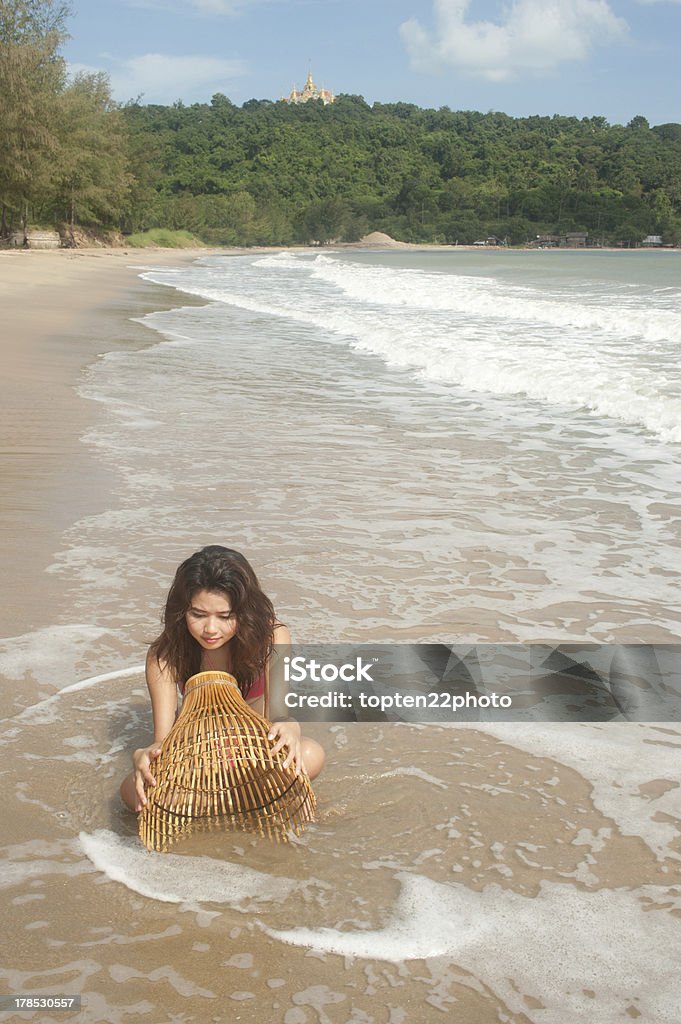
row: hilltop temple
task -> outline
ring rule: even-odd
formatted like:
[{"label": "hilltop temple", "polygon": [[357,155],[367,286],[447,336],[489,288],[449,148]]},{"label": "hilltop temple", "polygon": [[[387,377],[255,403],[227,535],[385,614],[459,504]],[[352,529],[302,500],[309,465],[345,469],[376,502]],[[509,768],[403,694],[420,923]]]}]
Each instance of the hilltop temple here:
[{"label": "hilltop temple", "polygon": [[313,99],[318,100],[322,100],[325,105],[335,102],[335,96],[328,90],[317,86],[313,79],[311,70],[310,68],[304,88],[301,92],[294,86],[288,97],[282,97],[283,101],[288,103],[297,104],[305,103]]}]

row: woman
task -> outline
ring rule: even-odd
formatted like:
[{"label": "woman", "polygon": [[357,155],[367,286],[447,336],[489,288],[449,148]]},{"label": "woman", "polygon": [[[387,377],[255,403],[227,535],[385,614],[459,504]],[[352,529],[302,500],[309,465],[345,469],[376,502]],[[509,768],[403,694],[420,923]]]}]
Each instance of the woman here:
[{"label": "woman", "polygon": [[[235,676],[243,697],[258,712],[266,716],[270,713],[266,703],[268,675],[274,645],[290,645],[288,628],[277,620],[272,604],[260,587],[252,567],[240,552],[213,544],[195,553],[179,566],[169,592],[163,616],[163,631],[150,647],[146,658],[146,677],[151,699],[154,729],[154,742],[133,752],[133,770],[120,786],[121,797],[128,807],[138,813],[146,803],[145,785],[156,785],[151,768],[160,751],[161,743],[173,726],[177,715],[177,691],[182,692],[187,679],[201,671],[223,671]],[[286,748],[285,768],[291,765],[315,779],[323,767],[325,751],[317,742],[301,736],[300,725],[292,719],[282,718],[272,723],[269,737],[273,743],[273,752]]]}]

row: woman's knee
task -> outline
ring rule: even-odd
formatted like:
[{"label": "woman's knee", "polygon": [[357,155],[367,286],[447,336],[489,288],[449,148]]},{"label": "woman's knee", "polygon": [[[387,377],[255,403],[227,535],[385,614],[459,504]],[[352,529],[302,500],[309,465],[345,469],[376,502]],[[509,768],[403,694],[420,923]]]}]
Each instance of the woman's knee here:
[{"label": "woman's knee", "polygon": [[325,759],[325,753],[323,747],[315,740],[305,737],[302,741],[302,745],[303,765],[310,779],[316,778],[320,773],[323,767]]},{"label": "woman's knee", "polygon": [[132,773],[123,780],[119,790],[121,798],[127,807],[131,810],[137,813],[141,810],[138,795],[136,791],[134,780],[134,773]]}]

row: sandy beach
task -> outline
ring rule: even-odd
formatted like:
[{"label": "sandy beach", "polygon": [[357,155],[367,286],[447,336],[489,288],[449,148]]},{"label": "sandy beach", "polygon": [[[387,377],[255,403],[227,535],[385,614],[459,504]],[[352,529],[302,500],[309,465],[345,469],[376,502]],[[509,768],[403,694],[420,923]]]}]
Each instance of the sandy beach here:
[{"label": "sandy beach", "polygon": [[[92,414],[90,403],[80,400],[73,390],[83,366],[120,341],[124,318],[141,315],[158,307],[158,289],[144,285],[133,265],[146,266],[150,259],[142,250],[93,250],[0,252],[0,300],[3,310],[3,398],[0,419],[3,440],[1,472],[5,484],[0,518],[6,579],[21,581],[11,602],[3,602],[3,635],[39,627],[43,615],[42,600],[36,604],[31,582],[40,579],[41,590],[50,580],[43,573],[55,550],[59,534],[85,511],[98,509],[111,482],[88,455],[79,439]],[[197,252],[154,251],[153,265],[182,264],[193,260]],[[57,600],[57,594],[50,593],[47,600]]]},{"label": "sandy beach", "polygon": [[[377,388],[370,417],[350,386],[351,356],[330,348],[314,377],[306,356],[313,335],[281,339],[302,351],[296,385],[275,352],[248,341],[265,332],[265,315],[254,301],[248,333],[233,325],[234,346],[223,362],[226,413],[189,422],[187,438],[209,436],[201,476],[184,478],[159,440],[163,388],[186,339],[162,311],[194,305],[199,326],[213,329],[208,300],[140,279],[140,267],[185,268],[202,251],[83,250],[0,254],[4,369],[1,534],[7,588],[0,618],[4,774],[8,804],[1,877],[9,910],[3,930],[0,976],[8,994],[82,994],[83,1010],[59,1018],[98,1021],[280,1021],[284,1024],[409,1024],[450,1019],[467,1024],[673,1023],[681,850],[678,768],[679,725],[629,724],[431,727],[377,724],[310,726],[330,755],[318,787],[319,821],[298,846],[280,848],[246,836],[196,836],[172,854],[150,857],[136,841],[134,817],[121,807],[116,790],[134,747],[149,740],[150,716],[141,665],[172,564],[209,539],[256,551],[265,586],[303,639],[338,631],[362,639],[380,639],[397,608],[391,639],[417,640],[472,628],[470,606],[417,609],[421,583],[437,599],[451,588],[452,551],[423,525],[427,482],[419,474],[422,442],[400,392],[400,421]],[[475,534],[487,499],[450,512],[457,484],[443,472],[432,491],[435,522],[452,515],[471,530],[470,549],[458,548],[457,579],[486,596],[496,561]],[[603,600],[611,638],[652,643],[672,635],[649,614],[658,596],[645,593],[638,604]],[[526,611],[527,638],[566,620],[577,637],[591,626],[594,612],[569,593],[563,603]],[[461,474],[502,450],[497,441],[454,439],[443,429],[443,446]],[[475,613],[476,639],[513,640],[514,607],[505,596],[506,617],[482,599]],[[507,563],[497,559],[512,586],[539,595],[545,579],[509,541]],[[222,479],[213,468],[210,447],[226,445],[243,478]],[[353,490],[353,466],[382,481],[383,505]],[[625,517],[614,504],[594,506],[599,523],[619,528]],[[135,402],[126,384],[148,371],[149,403]],[[224,383],[207,372],[191,385],[210,399]],[[116,379],[116,418],[101,398],[101,379]],[[328,425],[315,418],[321,400],[344,405]],[[365,540],[361,551],[345,540],[348,521]],[[381,478],[378,453],[399,453]],[[500,459],[491,486],[513,470]],[[38,1011],[20,1019],[54,1020]],[[149,326],[164,332],[164,349]],[[436,551],[428,563],[425,536]],[[357,447],[362,430],[369,454]]]}]

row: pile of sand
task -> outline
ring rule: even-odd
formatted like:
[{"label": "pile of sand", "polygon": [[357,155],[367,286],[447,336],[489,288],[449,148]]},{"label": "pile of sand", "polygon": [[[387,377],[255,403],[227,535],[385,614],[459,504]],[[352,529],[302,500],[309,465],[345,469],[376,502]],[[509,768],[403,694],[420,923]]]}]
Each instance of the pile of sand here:
[{"label": "pile of sand", "polygon": [[362,237],[359,243],[354,243],[362,246],[386,248],[400,248],[409,247],[409,243],[396,240],[387,234],[378,231],[374,231]]}]

